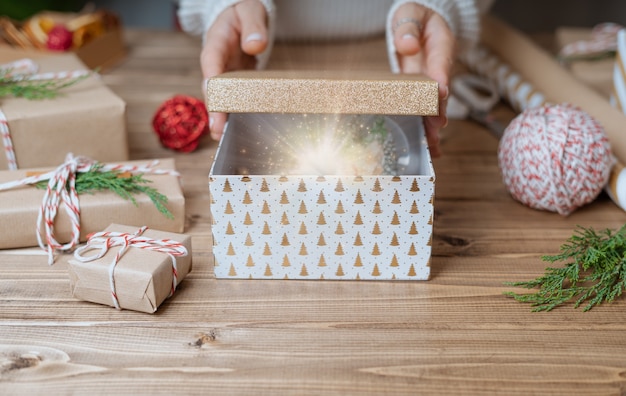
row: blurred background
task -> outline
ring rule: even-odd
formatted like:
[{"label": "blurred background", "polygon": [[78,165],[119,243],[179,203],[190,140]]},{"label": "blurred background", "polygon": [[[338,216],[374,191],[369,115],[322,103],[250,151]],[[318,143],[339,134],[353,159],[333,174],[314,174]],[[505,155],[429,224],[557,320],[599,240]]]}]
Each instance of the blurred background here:
[{"label": "blurred background", "polygon": [[[614,22],[626,25],[626,1],[622,0],[496,0],[492,12],[520,29],[530,33],[551,31],[560,26],[569,26],[590,27],[601,22]],[[96,7],[103,8],[116,12],[120,15],[125,26],[132,27],[163,29],[176,29],[175,11],[176,7],[176,0],[92,0]],[[41,9],[70,10],[79,10],[88,0],[30,0],[26,1],[0,0],[0,15],[9,15],[16,19],[22,19]]]}]

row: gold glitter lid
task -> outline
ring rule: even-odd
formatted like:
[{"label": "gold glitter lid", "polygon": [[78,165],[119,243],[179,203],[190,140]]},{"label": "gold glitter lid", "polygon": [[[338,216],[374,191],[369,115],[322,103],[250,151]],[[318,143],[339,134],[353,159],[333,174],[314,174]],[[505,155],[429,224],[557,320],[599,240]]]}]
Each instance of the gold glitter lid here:
[{"label": "gold glitter lid", "polygon": [[267,71],[246,71],[228,72],[207,80],[207,109],[211,112],[240,113],[304,113],[353,114],[438,115],[438,86],[436,82],[421,75],[357,71],[299,71],[269,70]]}]

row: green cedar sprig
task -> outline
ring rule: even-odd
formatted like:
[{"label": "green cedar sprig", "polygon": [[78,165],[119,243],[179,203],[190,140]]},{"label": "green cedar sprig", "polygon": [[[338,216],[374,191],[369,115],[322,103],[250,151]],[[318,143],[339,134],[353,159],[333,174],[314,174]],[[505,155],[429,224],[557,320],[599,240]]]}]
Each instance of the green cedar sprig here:
[{"label": "green cedar sprig", "polygon": [[508,282],[507,285],[523,287],[528,289],[539,288],[538,292],[527,294],[520,294],[505,291],[505,295],[512,297],[519,302],[530,303],[534,311],[549,311],[574,299],[574,307],[577,308],[586,302],[583,311],[587,311],[604,302],[611,303],[622,294],[626,287],[626,224],[615,232],[609,229],[597,232],[591,228],[578,227],[566,243],[561,246],[561,254],[541,257],[545,261],[553,263],[559,261],[566,262],[565,266],[560,268],[548,267],[544,275],[533,280],[520,282]]},{"label": "green cedar sprig", "polygon": [[58,96],[61,89],[71,86],[88,77],[90,73],[67,79],[51,80],[30,80],[22,78],[16,78],[10,76],[12,69],[0,70],[0,97],[12,96],[32,100],[52,99]]},{"label": "green cedar sprig", "polygon": [[[173,215],[166,206],[168,197],[158,192],[155,188],[147,186],[151,181],[144,178],[142,174],[126,174],[122,172],[114,170],[106,171],[102,171],[103,164],[95,164],[88,172],[78,172],[75,181],[75,189],[78,194],[90,193],[91,194],[98,191],[110,190],[125,200],[130,200],[136,207],[137,203],[133,194],[143,193],[148,196],[159,212],[168,218],[173,219]],[[48,181],[44,180],[35,185],[39,188],[46,188]]]}]

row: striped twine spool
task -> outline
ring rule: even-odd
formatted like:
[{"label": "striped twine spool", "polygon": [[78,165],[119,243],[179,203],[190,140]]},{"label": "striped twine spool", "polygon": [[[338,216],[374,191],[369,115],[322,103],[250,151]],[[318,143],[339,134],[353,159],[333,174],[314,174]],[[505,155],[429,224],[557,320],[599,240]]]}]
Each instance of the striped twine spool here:
[{"label": "striped twine spool", "polygon": [[502,95],[519,114],[505,130],[499,143],[498,158],[504,184],[514,199],[532,208],[551,211],[566,216],[578,208],[594,200],[607,183],[614,162],[608,138],[604,130],[595,119],[581,109],[570,104],[553,105],[548,103],[544,95],[536,89],[510,67],[483,46],[467,54],[463,60],[474,71],[492,81]]},{"label": "striped twine spool", "polygon": [[[80,202],[75,187],[76,174],[90,171],[99,163],[86,157],[74,156],[70,153],[66,158],[65,162],[52,171],[0,184],[0,191],[4,191],[38,183],[42,181],[48,181],[38,214],[36,225],[37,244],[48,253],[48,264],[54,264],[54,251],[70,251],[79,243],[81,227],[80,222]],[[162,169],[153,169],[159,161],[153,161],[145,165],[106,164],[99,169],[104,172],[113,170],[121,172],[142,173],[179,176],[177,171]],[[71,223],[71,240],[66,243],[60,243],[55,236],[55,220],[61,207],[63,208]]]},{"label": "striped twine spool", "polygon": [[[16,61],[0,65],[0,70],[4,73],[4,77],[12,79],[14,81],[34,81],[71,79],[88,75],[90,72],[86,70],[67,71],[36,74],[38,67],[36,63],[30,59],[25,58]],[[14,170],[18,169],[18,165],[14,147],[11,136],[7,117],[0,109],[0,134],[4,148],[4,150],[7,160],[7,165],[9,170]]]},{"label": "striped twine spool", "polygon": [[[169,297],[173,295],[176,289],[178,282],[178,274],[176,261],[176,257],[188,256],[188,252],[184,245],[179,242],[169,239],[154,239],[142,236],[147,227],[143,226],[134,233],[106,232],[98,232],[90,235],[87,242],[84,246],[77,248],[74,253],[74,257],[81,262],[90,262],[101,258],[105,256],[110,248],[115,247],[120,247],[108,267],[109,283],[113,306],[117,309],[121,309],[119,299],[116,288],[114,275],[116,267],[127,250],[132,247],[166,254],[170,257],[172,264],[172,282]],[[95,251],[95,253],[88,255],[84,254],[91,251]]]},{"label": "striped twine spool", "polygon": [[528,109],[515,118],[507,128],[499,144],[498,157],[504,183],[513,197],[531,208],[553,211],[565,216],[595,199],[608,180],[612,159],[609,141],[603,129],[594,118],[571,104],[545,105]]}]

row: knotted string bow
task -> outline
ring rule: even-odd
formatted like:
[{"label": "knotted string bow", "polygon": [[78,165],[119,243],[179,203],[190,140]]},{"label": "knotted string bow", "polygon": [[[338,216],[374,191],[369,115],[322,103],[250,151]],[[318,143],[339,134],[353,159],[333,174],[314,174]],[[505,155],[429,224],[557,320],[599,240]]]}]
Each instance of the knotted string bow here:
[{"label": "knotted string bow", "polygon": [[614,54],[617,49],[617,34],[624,27],[614,23],[602,23],[595,26],[592,30],[590,39],[577,41],[566,45],[559,51],[559,58],[566,61],[578,59],[592,59]]},{"label": "knotted string bow", "polygon": [[[189,255],[187,249],[179,242],[168,239],[154,239],[142,236],[147,227],[143,226],[134,233],[108,232],[100,232],[92,234],[89,238],[86,245],[78,248],[74,253],[75,258],[82,262],[90,262],[104,257],[111,247],[119,246],[121,247],[115,255],[108,268],[109,282],[113,305],[117,309],[121,309],[116,289],[114,274],[115,269],[121,258],[126,252],[131,247],[159,252],[166,254],[171,258],[172,264],[172,283],[169,298],[174,294],[178,281],[176,258]],[[96,252],[88,256],[83,254],[90,251]]]},{"label": "knotted string bow", "polygon": [[[48,263],[53,264],[55,250],[66,251],[72,250],[79,243],[80,233],[80,203],[75,186],[76,174],[91,171],[97,164],[102,172],[113,171],[118,171],[122,172],[178,175],[177,171],[156,169],[152,168],[159,162],[155,160],[143,166],[116,164],[101,164],[89,158],[81,156],[74,156],[70,153],[66,158],[65,162],[52,171],[5,183],[0,184],[0,191],[7,190],[37,183],[47,180],[48,182],[38,215],[36,227],[36,233],[39,246],[48,253]],[[70,241],[64,244],[58,242],[55,236],[55,219],[61,207],[70,219],[72,236]]]},{"label": "knotted string bow", "polygon": [[[32,81],[72,79],[88,75],[90,72],[85,70],[54,72],[43,73],[37,74],[38,66],[32,59],[25,58],[9,63],[0,65],[0,72],[4,78],[13,82]],[[7,118],[0,108],[0,134],[4,148],[9,170],[17,170],[18,166]]]}]

